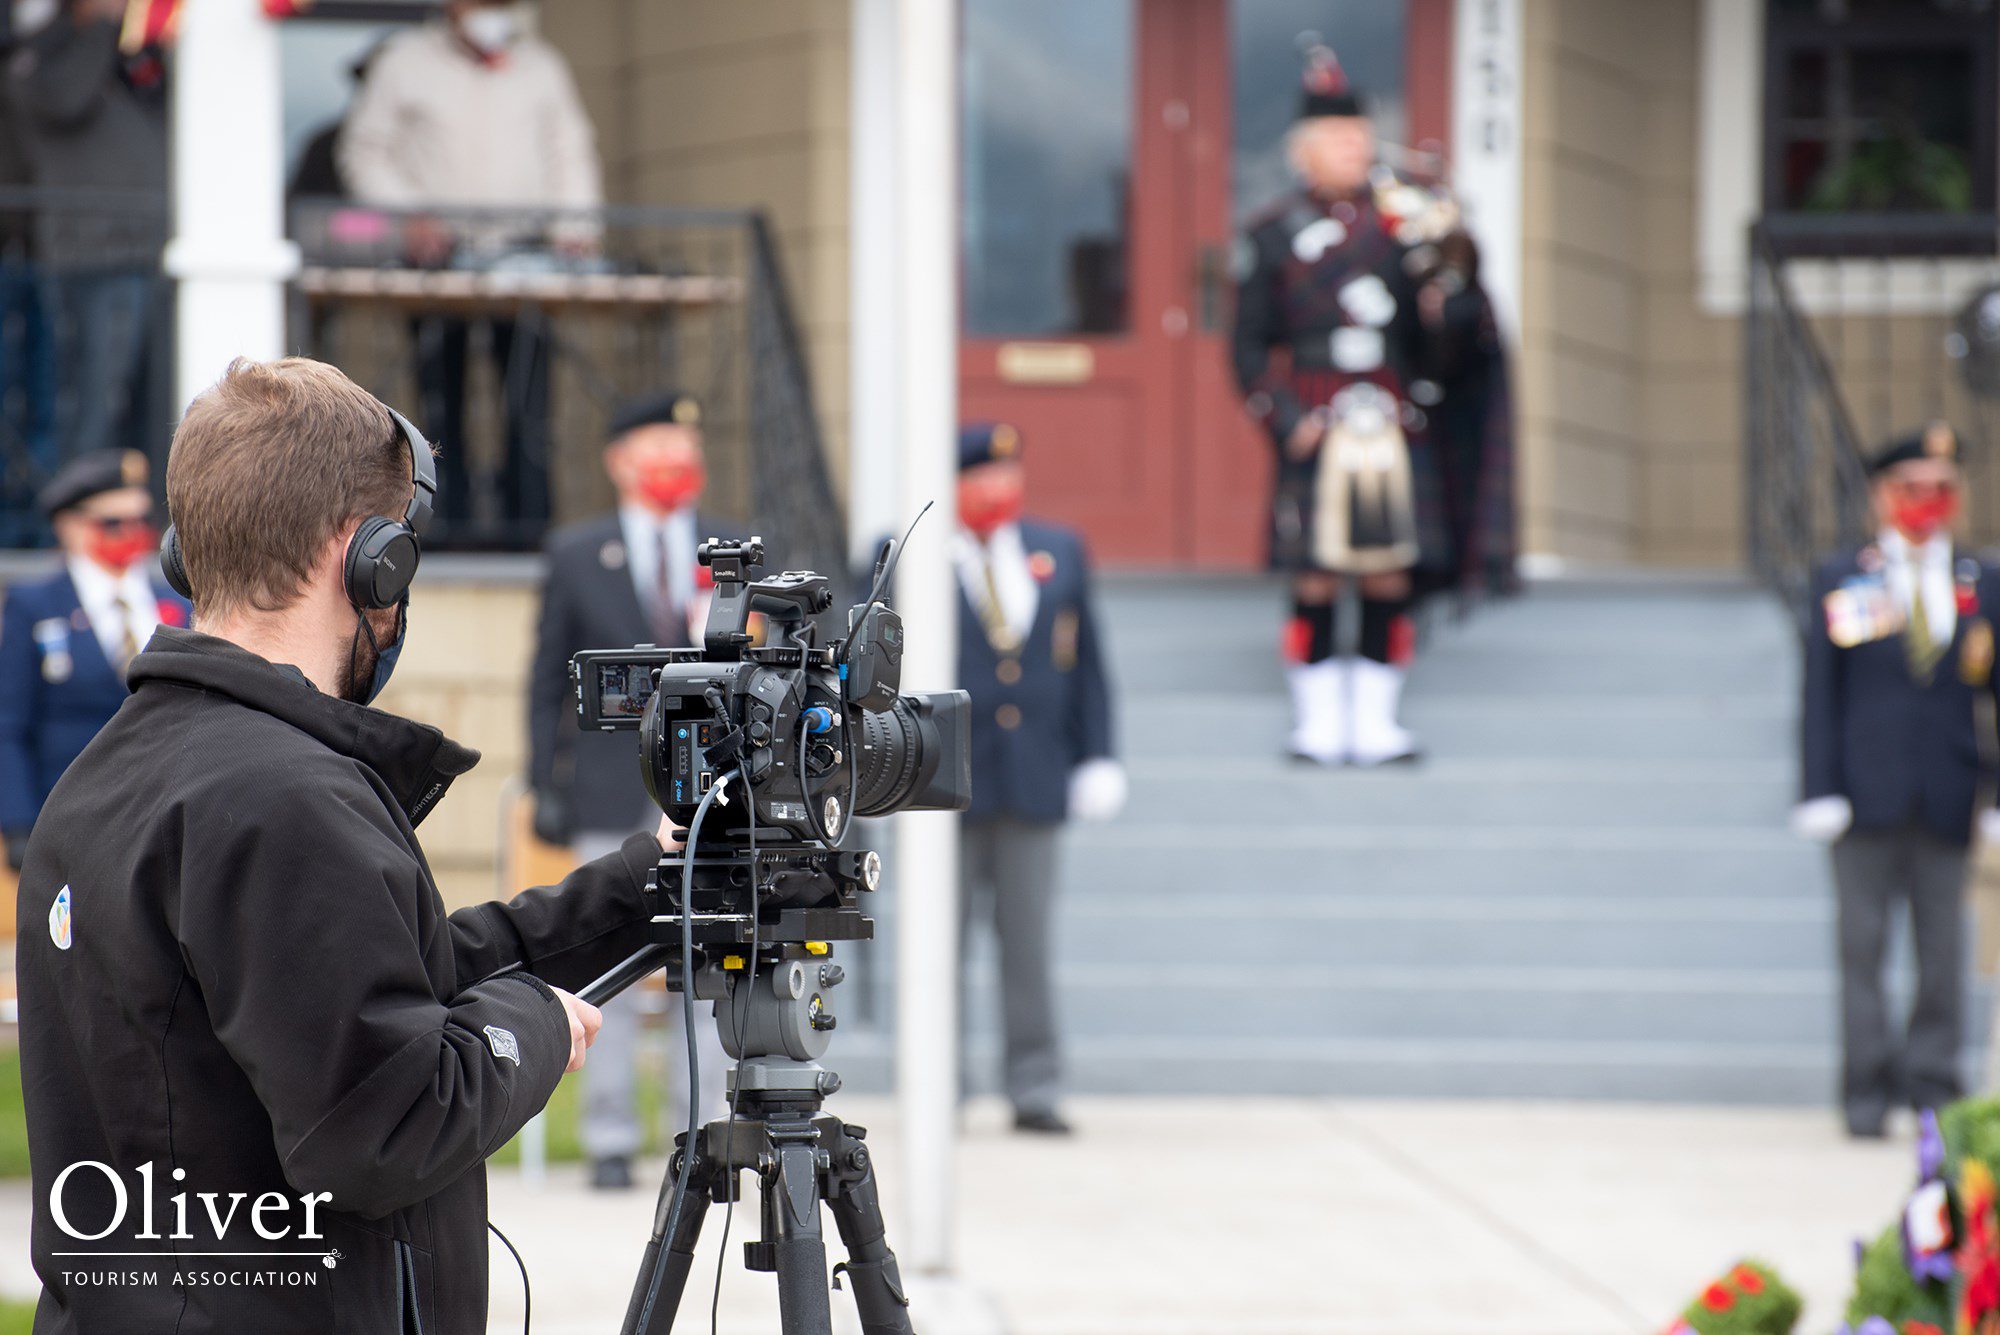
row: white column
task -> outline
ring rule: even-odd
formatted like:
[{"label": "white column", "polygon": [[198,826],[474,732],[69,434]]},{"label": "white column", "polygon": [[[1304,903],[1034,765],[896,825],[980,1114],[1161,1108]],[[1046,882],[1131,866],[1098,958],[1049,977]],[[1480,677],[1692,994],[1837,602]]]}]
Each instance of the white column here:
[{"label": "white column", "polygon": [[1522,0],[1458,0],[1455,11],[1452,148],[1454,186],[1465,206],[1468,224],[1481,249],[1481,280],[1511,341],[1519,346],[1523,263],[1522,183]]},{"label": "white column", "polygon": [[850,263],[850,402],[848,492],[850,560],[858,566],[871,558],[883,535],[900,534],[909,521],[899,483],[898,302],[900,275],[896,237],[899,208],[895,177],[897,106],[896,61],[897,25],[896,0],[852,0],[850,55],[849,249]]},{"label": "white column", "polygon": [[[954,521],[957,362],[955,5],[937,0],[895,0],[895,190],[898,329],[895,337],[900,456],[899,513],[912,516],[927,501],[938,505],[918,528],[899,566],[897,601],[908,633],[903,682],[906,691],[956,687],[956,587],[947,541]],[[950,1271],[957,1085],[957,822],[951,815],[906,813],[896,818],[898,1011],[897,1079],[905,1155],[899,1186],[906,1202],[903,1230],[895,1245],[917,1275]]]},{"label": "white column", "polygon": [[297,249],[284,237],[281,75],[277,23],[264,15],[257,0],[197,0],[182,7],[172,69],[172,235],[165,252],[165,269],[177,281],[177,408],[215,380],[235,355],[271,359],[285,353],[283,284],[298,269]]},{"label": "white column", "polygon": [[1759,162],[1765,19],[1765,0],[1704,0],[1701,21],[1701,56],[1698,81],[1698,169],[1695,196],[1698,296],[1703,312],[1715,315],[1741,315],[1747,298],[1747,231],[1759,212]]}]

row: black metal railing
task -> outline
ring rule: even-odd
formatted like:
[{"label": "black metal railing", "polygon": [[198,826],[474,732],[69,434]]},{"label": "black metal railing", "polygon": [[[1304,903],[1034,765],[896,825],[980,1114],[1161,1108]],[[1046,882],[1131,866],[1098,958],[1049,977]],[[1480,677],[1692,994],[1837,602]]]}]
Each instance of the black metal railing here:
[{"label": "black metal railing", "polygon": [[167,232],[167,202],[161,193],[0,186],[0,549],[44,546],[52,537],[35,504],[36,493],[62,463],[89,449],[136,448],[153,459],[157,480],[171,434],[171,287],[161,273],[161,259]]},{"label": "black metal railing", "polygon": [[609,508],[613,499],[600,456],[606,422],[624,399],[673,387],[699,398],[711,480],[704,508],[766,535],[774,565],[839,569],[845,564],[844,520],[825,456],[802,339],[768,223],[754,210],[616,208],[583,214],[512,210],[390,211],[303,200],[292,217],[304,264],[293,286],[293,344],[332,362],[388,401],[406,403],[442,448],[437,547],[516,551],[537,545],[548,526]]},{"label": "black metal railing", "polygon": [[2000,283],[1991,219],[1982,239],[1966,219],[1919,215],[1785,216],[1765,217],[1750,232],[1749,302],[1744,326],[1749,547],[1754,570],[1787,597],[1802,618],[1811,561],[1835,544],[1858,541],[1869,525],[1862,457],[1881,442],[1940,418],[1953,424],[1966,443],[1967,502],[1966,535],[1979,545],[2000,541],[2000,400],[1976,389],[1980,376],[1969,374],[1961,325],[1969,305]]}]

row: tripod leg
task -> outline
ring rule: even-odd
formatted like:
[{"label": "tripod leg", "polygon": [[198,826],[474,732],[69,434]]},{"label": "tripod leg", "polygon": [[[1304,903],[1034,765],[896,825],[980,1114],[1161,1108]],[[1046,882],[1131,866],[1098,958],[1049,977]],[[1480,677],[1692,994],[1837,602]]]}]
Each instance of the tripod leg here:
[{"label": "tripod leg", "polygon": [[843,1127],[843,1135],[833,1151],[831,1173],[836,1188],[828,1193],[828,1203],[849,1258],[834,1270],[837,1278],[844,1270],[852,1289],[864,1335],[914,1335],[896,1257],[888,1246],[870,1154],[853,1127]]},{"label": "tripod leg", "polygon": [[696,1155],[690,1170],[688,1191],[679,1220],[672,1225],[672,1237],[666,1237],[676,1176],[671,1167],[662,1185],[653,1232],[647,1243],[620,1335],[663,1335],[671,1329],[693,1262],[696,1246],[717,1177],[724,1169],[684,1143],[681,1152]]},{"label": "tripod leg", "polygon": [[824,1238],[819,1213],[820,1195],[815,1146],[809,1141],[795,1141],[777,1146],[777,1171],[762,1184],[766,1193],[777,1193],[775,1214],[778,1226],[774,1249],[783,1335],[831,1335],[831,1309]]}]

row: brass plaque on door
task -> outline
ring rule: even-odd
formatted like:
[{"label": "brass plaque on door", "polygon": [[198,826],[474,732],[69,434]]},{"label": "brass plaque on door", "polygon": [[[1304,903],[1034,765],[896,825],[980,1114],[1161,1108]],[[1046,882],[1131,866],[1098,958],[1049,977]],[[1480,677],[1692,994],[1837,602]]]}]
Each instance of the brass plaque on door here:
[{"label": "brass plaque on door", "polygon": [[1094,352],[1088,345],[1071,343],[1013,342],[1000,345],[997,356],[997,369],[1001,379],[1010,383],[1055,385],[1088,383],[1094,375]]}]

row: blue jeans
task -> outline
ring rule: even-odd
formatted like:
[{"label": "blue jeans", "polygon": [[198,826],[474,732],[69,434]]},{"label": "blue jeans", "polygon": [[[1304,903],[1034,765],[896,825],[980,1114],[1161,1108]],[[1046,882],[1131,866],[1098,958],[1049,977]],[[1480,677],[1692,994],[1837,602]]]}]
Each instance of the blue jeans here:
[{"label": "blue jeans", "polygon": [[35,506],[35,492],[57,464],[55,409],[57,399],[56,362],[53,333],[35,267],[19,259],[0,260],[0,547],[27,547],[45,544],[48,534]]},{"label": "blue jeans", "polygon": [[113,268],[51,272],[46,278],[47,305],[54,319],[62,383],[56,420],[60,459],[65,462],[93,450],[127,447],[152,456],[144,419],[146,373],[159,280],[151,270]]}]

